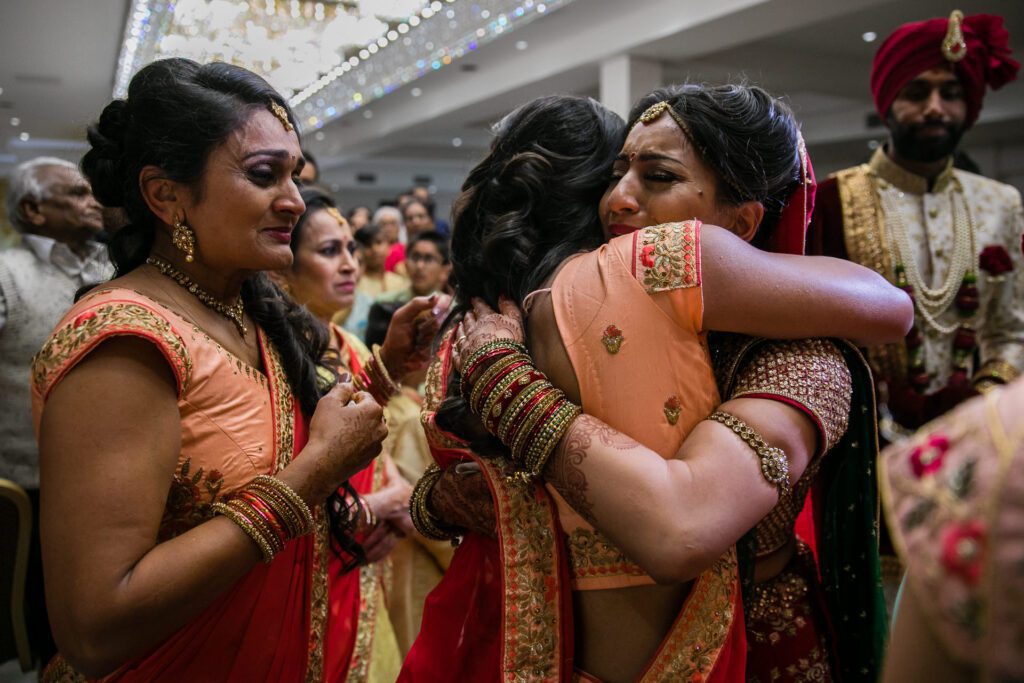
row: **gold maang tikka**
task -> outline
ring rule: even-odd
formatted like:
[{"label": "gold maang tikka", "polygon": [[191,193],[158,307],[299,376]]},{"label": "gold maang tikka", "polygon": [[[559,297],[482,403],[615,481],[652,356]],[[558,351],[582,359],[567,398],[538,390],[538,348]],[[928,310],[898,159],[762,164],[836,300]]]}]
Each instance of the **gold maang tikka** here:
[{"label": "gold maang tikka", "polygon": [[289,118],[286,110],[278,102],[271,100],[269,104],[269,109],[274,116],[279,119],[287,132],[290,132],[294,130],[294,126]]},{"label": "gold maang tikka", "polygon": [[[698,152],[702,160],[709,164],[711,163],[706,149],[698,143],[687,123],[671,105],[668,101],[659,101],[649,107],[642,113],[633,127],[642,124],[647,125],[654,122],[667,112],[680,128],[689,142]],[[742,197],[750,196],[740,188],[729,178],[718,170],[718,175]]]}]

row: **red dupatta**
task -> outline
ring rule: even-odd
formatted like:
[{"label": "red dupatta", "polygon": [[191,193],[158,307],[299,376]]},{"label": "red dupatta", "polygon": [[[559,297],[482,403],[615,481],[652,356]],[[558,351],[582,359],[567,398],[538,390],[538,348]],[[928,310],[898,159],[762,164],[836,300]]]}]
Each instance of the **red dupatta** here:
[{"label": "red dupatta", "polygon": [[[426,599],[420,633],[408,653],[399,680],[404,683],[476,682],[529,680],[556,683],[574,681],[570,571],[554,504],[543,485],[522,485],[501,460],[481,458],[467,449],[462,441],[436,426],[433,413],[447,394],[447,380],[450,375],[453,333],[447,334],[427,376],[427,393],[423,421],[435,460],[443,469],[470,459],[480,464],[493,496],[498,524],[496,541],[473,533],[466,534],[440,584]],[[640,678],[641,682],[689,680],[725,683],[744,679],[746,644],[735,552],[731,550],[696,580],[679,616]]]},{"label": "red dupatta", "polygon": [[[124,665],[102,680],[124,682],[176,682],[210,680],[244,683],[259,681],[322,681],[327,613],[327,526],[323,506],[314,509],[316,527],[313,533],[293,541],[268,564],[258,564],[192,621],[147,654]],[[299,454],[308,439],[308,426],[293,397],[277,353],[260,332],[261,349],[268,378],[274,427],[277,472]],[[58,654],[42,676],[47,681],[82,680]]]}]

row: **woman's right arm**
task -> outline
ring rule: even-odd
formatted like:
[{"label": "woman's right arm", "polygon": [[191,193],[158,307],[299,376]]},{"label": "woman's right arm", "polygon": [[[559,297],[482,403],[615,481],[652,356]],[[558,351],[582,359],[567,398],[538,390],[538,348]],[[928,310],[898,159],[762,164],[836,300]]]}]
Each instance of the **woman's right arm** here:
[{"label": "woman's right arm", "polygon": [[[50,611],[54,635],[62,653],[74,667],[89,676],[101,676],[159,644],[198,615],[261,559],[260,551],[250,538],[228,518],[217,516],[175,538],[158,544],[156,540],[169,485],[177,466],[181,429],[174,376],[156,346],[138,339],[122,337],[105,342],[73,368],[49,394],[40,426],[41,524],[48,604],[60,607]],[[337,387],[321,400],[311,425],[309,442],[299,457],[277,475],[310,504],[322,502],[349,475],[361,469],[375,454],[383,437],[379,406],[367,396],[345,407],[353,389],[348,385]]]},{"label": "woman's right arm", "polygon": [[827,257],[812,257],[769,253],[753,247],[729,231],[719,227],[704,224],[700,235],[702,290],[704,302],[703,327],[707,329],[783,339],[826,337],[847,338],[865,346],[901,341],[913,323],[913,303],[908,295],[871,270],[849,261]]}]

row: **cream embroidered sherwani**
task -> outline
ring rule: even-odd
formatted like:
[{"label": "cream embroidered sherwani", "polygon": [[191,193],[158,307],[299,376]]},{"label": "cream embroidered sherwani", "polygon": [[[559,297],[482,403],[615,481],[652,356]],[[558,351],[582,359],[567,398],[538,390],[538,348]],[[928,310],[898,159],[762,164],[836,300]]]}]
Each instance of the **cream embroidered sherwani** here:
[{"label": "cream embroidered sherwani", "polygon": [[[941,331],[924,321],[918,309],[916,323],[923,337],[924,364],[930,378],[925,394],[932,395],[946,387],[954,370],[953,340],[958,322],[963,321],[976,330],[980,363],[969,362],[968,372],[976,384],[985,380],[1008,381],[1024,370],[1024,257],[1021,250],[1024,225],[1020,194],[1014,187],[948,166],[929,189],[928,181],[896,165],[880,147],[868,164],[838,172],[822,184],[820,202],[809,237],[809,251],[848,258],[877,271],[895,284],[898,259],[893,232],[902,224],[924,283],[932,289],[944,281],[958,255],[954,242],[954,213],[966,204],[974,236],[973,253],[964,253],[976,275],[980,306],[972,318],[960,319],[955,302],[935,320],[950,331]],[[904,343],[869,350],[877,378],[891,387],[907,382],[907,351]],[[995,278],[979,266],[979,254],[988,247],[1001,247],[1009,257],[1013,269]],[[923,420],[937,417],[933,406],[924,409]],[[841,230],[841,241],[835,236]]]}]

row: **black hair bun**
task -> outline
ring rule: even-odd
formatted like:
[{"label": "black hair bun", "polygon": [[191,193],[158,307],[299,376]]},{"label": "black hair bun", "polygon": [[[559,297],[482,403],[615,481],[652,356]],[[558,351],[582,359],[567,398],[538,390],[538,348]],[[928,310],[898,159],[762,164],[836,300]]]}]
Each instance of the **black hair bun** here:
[{"label": "black hair bun", "polygon": [[128,126],[128,103],[124,100],[114,100],[105,107],[97,123],[88,127],[87,136],[91,148],[82,159],[82,169],[90,181],[95,196],[105,207],[120,207],[124,205],[126,183],[124,158],[125,142]]}]

